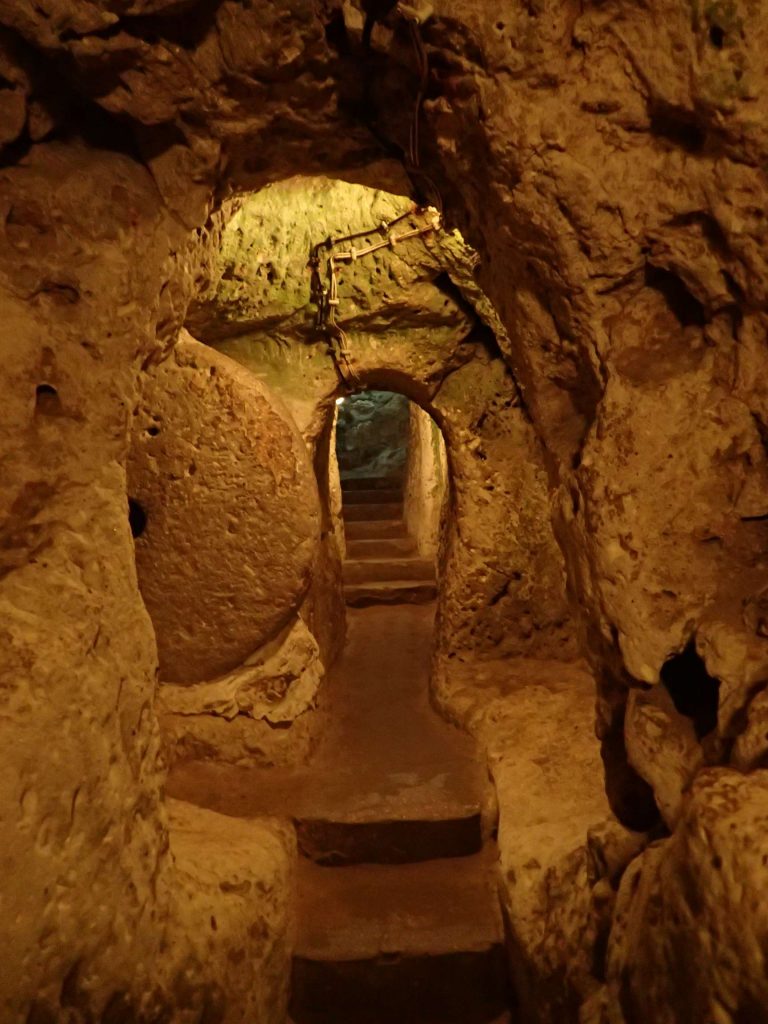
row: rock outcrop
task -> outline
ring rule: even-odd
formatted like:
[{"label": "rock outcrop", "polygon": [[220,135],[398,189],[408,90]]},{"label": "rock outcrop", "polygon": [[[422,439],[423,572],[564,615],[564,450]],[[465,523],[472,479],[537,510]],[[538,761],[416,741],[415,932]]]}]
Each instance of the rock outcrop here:
[{"label": "rock outcrop", "polygon": [[[255,826],[247,840],[264,853],[243,862],[209,818],[198,827],[206,831],[209,866],[206,875],[169,852],[174,834],[161,793],[160,741],[154,704],[157,657],[152,625],[138,592],[123,463],[141,363],[160,354],[180,326],[175,305],[184,295],[185,234],[165,208],[148,172],[126,156],[72,142],[33,147],[18,166],[2,170],[3,244],[0,248],[0,290],[5,326],[2,342],[8,378],[0,411],[2,466],[2,659],[3,721],[0,860],[4,877],[0,1016],[4,1021],[183,1018],[217,1015],[221,1021],[240,1021],[244,1005],[263,1008],[265,1020],[281,1021],[288,964],[291,886],[291,836]],[[246,993],[235,965],[244,945],[262,969]],[[225,893],[247,880],[253,892],[271,890],[272,906]],[[215,931],[209,920],[221,912],[222,928]]]},{"label": "rock outcrop", "polygon": [[297,616],[276,638],[245,660],[241,666],[220,678],[195,684],[165,684],[160,687],[156,706],[161,718],[162,733],[172,758],[198,758],[238,764],[283,764],[302,760],[307,754],[313,738],[312,723],[301,718],[315,708],[324,670],[317,642],[301,618]]},{"label": "rock outcrop", "polygon": [[[179,932],[169,931],[165,941],[170,945],[190,943],[192,951],[175,974],[171,1005],[165,1012],[197,1014],[199,1019],[233,1022],[244,1020],[283,1022],[287,1009],[292,947],[295,927],[296,847],[292,829],[274,819],[246,820],[220,815],[178,800],[168,800],[171,828],[170,852],[174,862],[177,887],[173,896],[179,907]],[[220,958],[222,946],[229,951],[224,963]]]},{"label": "rock outcrop", "polygon": [[673,836],[651,846],[629,867],[620,888],[608,955],[607,987],[610,1024],[653,1019],[662,1023],[684,1021],[768,1021],[768,988],[765,969],[766,911],[759,893],[765,868],[765,830],[768,824],[768,800],[764,771],[747,777],[727,769],[711,769],[700,773]]},{"label": "rock outcrop", "polygon": [[497,793],[499,817],[500,888],[506,921],[511,976],[521,1019],[556,1024],[578,1018],[580,1005],[599,994],[604,977],[601,953],[608,934],[615,891],[625,865],[644,843],[643,835],[625,830],[611,815],[601,778],[599,745],[591,727],[593,714],[589,698],[595,684],[583,666],[547,661],[504,659],[471,664],[450,663],[437,675],[437,698],[443,712],[474,735],[485,749]]}]

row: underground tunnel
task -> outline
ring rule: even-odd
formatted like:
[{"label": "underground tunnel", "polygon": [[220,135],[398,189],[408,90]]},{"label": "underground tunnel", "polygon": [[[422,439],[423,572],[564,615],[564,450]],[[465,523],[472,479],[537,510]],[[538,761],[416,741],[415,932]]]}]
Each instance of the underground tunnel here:
[{"label": "underground tunnel", "polygon": [[762,897],[768,853],[768,483],[765,12],[759,2],[594,2],[274,0],[4,0],[0,5],[0,289],[4,366],[0,429],[0,688],[2,708],[0,1023],[37,1024],[768,1024],[768,926]]}]

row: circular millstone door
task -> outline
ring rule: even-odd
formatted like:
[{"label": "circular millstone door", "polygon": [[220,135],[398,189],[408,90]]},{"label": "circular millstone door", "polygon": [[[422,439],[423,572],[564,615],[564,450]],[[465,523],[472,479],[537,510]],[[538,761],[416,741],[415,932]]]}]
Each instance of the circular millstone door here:
[{"label": "circular millstone door", "polygon": [[309,455],[300,434],[258,380],[236,363],[184,335],[166,361],[146,372],[135,418],[128,467],[130,519],[134,534],[139,585],[157,635],[161,679],[191,683],[213,678],[233,669],[283,627],[306,593],[318,541],[320,515],[316,483]]}]

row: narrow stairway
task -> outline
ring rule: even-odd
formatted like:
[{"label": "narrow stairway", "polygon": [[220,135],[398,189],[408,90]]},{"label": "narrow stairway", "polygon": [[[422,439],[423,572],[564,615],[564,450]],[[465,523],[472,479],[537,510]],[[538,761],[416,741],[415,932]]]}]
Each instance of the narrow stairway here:
[{"label": "narrow stairway", "polygon": [[345,528],[347,555],[344,565],[345,596],[347,605],[359,607],[375,604],[418,603],[432,601],[436,596],[434,561],[417,556],[415,540],[408,533],[403,514],[404,508],[402,483],[384,478],[347,478],[342,479],[342,506]]},{"label": "narrow stairway", "polygon": [[296,827],[300,851],[297,895],[298,923],[291,983],[290,1017],[293,1024],[495,1024],[509,1020],[504,946],[496,883],[493,793],[485,765],[470,737],[443,721],[430,706],[428,692],[434,604],[350,608],[347,646],[324,685],[327,726],[310,764],[299,769],[242,769],[194,761],[173,769],[170,794],[234,816],[290,815]]}]

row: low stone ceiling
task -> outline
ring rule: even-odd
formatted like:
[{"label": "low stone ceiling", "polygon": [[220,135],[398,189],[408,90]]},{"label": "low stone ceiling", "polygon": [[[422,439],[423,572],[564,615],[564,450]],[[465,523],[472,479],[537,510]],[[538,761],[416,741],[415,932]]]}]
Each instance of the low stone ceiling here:
[{"label": "low stone ceiling", "polygon": [[[320,241],[370,229],[369,235],[339,249],[360,248],[387,238],[377,228],[409,211],[414,205],[407,197],[327,178],[294,177],[245,196],[225,206],[221,218],[223,224],[209,255],[207,288],[191,303],[186,326],[197,338],[210,343],[257,328],[281,343],[300,335],[308,341],[316,340],[314,325],[316,309],[310,298],[309,250]],[[473,254],[456,233],[435,232],[375,252],[339,268],[339,304],[337,316],[347,332],[421,332],[430,337],[430,344],[440,346],[442,334],[469,334],[476,320],[447,277],[445,265],[464,264],[466,276]],[[424,217],[412,216],[391,229],[399,233],[424,224]]]},{"label": "low stone ceiling", "polygon": [[[326,335],[317,329],[308,259],[311,247],[326,238],[371,230],[350,245],[360,248],[387,238],[377,227],[413,209],[412,200],[382,190],[321,177],[298,177],[281,181],[225,205],[214,224],[206,243],[201,288],[189,307],[186,326],[196,338],[216,346],[262,375],[280,390],[290,389],[297,363],[313,363],[318,379],[328,377],[327,398],[338,383]],[[403,385],[418,400],[427,400],[446,374],[474,357],[479,346],[495,356],[506,336],[493,308],[474,280],[475,255],[458,233],[440,229],[399,242],[339,267],[339,303],[336,317],[350,339],[359,367],[382,369],[381,386]],[[429,218],[417,213],[399,222],[392,230],[399,234],[424,225]],[[308,402],[308,417],[314,414],[317,398],[306,392],[306,378],[295,384],[307,393],[294,395],[295,403]],[[304,431],[308,423],[294,406],[294,415]]]}]

